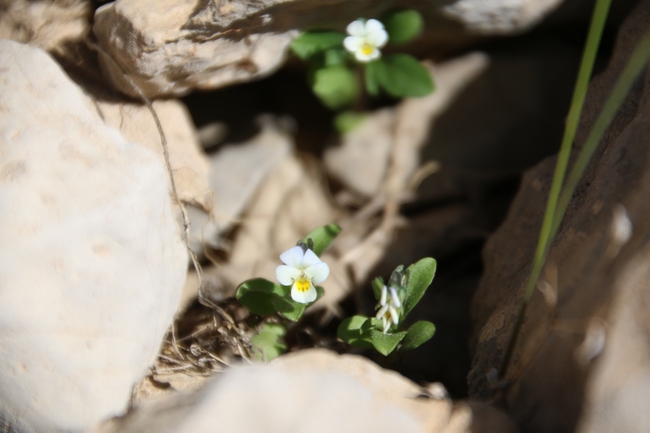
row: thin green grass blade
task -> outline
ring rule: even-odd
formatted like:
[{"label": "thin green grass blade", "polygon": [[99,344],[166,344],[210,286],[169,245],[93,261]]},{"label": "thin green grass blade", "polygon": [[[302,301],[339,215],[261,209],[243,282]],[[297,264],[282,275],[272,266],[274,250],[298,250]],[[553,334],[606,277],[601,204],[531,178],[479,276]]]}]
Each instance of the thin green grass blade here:
[{"label": "thin green grass blade", "polygon": [[574,192],[592,157],[607,129],[613,120],[617,111],[624,101],[630,90],[650,59],[650,30],[643,35],[643,36],[635,48],[626,66],[622,72],[588,136],[567,179],[565,186],[562,191],[551,230],[551,238],[556,234]]},{"label": "thin green grass blade", "polygon": [[567,120],[564,134],[556,166],[538,242],[533,262],[532,270],[525,290],[521,308],[500,372],[500,376],[504,377],[512,355],[529,301],[542,269],[548,250],[548,246],[552,238],[551,233],[558,203],[559,196],[564,180],[573,143],[596,57],[611,2],[611,0],[597,0],[592,17],[586,42]]}]

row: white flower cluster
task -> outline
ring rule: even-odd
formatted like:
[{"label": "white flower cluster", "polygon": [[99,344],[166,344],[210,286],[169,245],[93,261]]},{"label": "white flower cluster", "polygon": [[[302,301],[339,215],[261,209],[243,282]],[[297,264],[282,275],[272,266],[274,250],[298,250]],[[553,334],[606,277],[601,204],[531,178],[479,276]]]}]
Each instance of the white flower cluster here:
[{"label": "white flower cluster", "polygon": [[[397,326],[399,323],[402,304],[397,293],[396,289],[392,287],[388,288],[384,284],[381,296],[378,306],[379,310],[376,315],[376,318],[382,320],[383,332],[385,335],[392,325]],[[388,292],[390,292],[390,296],[388,296]]]}]

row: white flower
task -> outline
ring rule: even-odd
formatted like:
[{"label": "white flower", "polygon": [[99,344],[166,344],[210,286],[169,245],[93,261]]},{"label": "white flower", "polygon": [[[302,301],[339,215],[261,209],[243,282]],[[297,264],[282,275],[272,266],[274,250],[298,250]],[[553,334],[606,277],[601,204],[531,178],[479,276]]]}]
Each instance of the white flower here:
[{"label": "white flower", "polygon": [[381,55],[379,48],[384,47],[388,41],[388,35],[382,23],[374,19],[370,19],[366,21],[360,19],[350,23],[347,27],[347,31],[350,36],[344,38],[344,45],[346,49],[355,55],[356,59],[360,62],[369,62],[379,58]]},{"label": "white flower", "polygon": [[276,267],[276,278],[283,286],[292,286],[291,292],[291,296],[294,301],[305,304],[315,301],[317,296],[315,285],[323,282],[329,276],[329,268],[327,264],[321,261],[315,253],[309,249],[303,250],[299,245],[286,251],[279,256],[284,265]]},{"label": "white flower", "polygon": [[[392,322],[396,327],[399,323],[400,315],[398,311],[402,306],[396,290],[392,287],[389,289],[384,285],[382,289],[381,299],[378,305],[379,309],[375,318],[382,320],[384,335],[388,331]],[[390,289],[390,298],[388,298],[388,292]]]}]

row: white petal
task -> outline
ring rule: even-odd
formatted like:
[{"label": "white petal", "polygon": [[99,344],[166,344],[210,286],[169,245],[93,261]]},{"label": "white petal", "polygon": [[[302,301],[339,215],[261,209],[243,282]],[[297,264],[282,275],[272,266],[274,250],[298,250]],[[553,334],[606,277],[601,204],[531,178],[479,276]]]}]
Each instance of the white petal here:
[{"label": "white petal", "polygon": [[283,263],[287,265],[295,268],[299,267],[303,260],[304,254],[302,248],[299,246],[295,246],[284,252],[280,255],[280,259]]},{"label": "white petal", "polygon": [[380,51],[375,48],[369,54],[365,54],[360,51],[360,50],[355,52],[355,56],[358,61],[361,62],[369,62],[374,60],[380,57],[381,54]]},{"label": "white petal", "polygon": [[383,305],[377,313],[376,316],[377,319],[385,319],[385,314],[388,310],[388,306],[387,305]]},{"label": "white petal", "polygon": [[385,335],[390,327],[390,323],[384,316],[383,319],[383,332]]},{"label": "white petal", "polygon": [[321,262],[320,258],[311,250],[309,249],[308,248],[303,257],[302,262],[301,264],[303,268],[306,268]]},{"label": "white petal", "polygon": [[346,29],[348,34],[352,36],[361,36],[359,37],[365,36],[366,32],[366,27],[363,21],[359,19],[352,22],[348,25]]},{"label": "white petal", "polygon": [[383,306],[387,305],[386,304],[387,298],[387,286],[384,285],[382,288],[381,296],[380,300],[380,304]]},{"label": "white petal", "polygon": [[392,320],[395,325],[398,325],[399,321],[399,316],[397,312],[393,306],[389,306],[390,314]]},{"label": "white petal", "polygon": [[279,265],[276,269],[276,278],[281,285],[288,286],[292,285],[294,281],[300,277],[301,271],[293,267],[288,266],[284,265]]},{"label": "white petal", "polygon": [[310,285],[309,289],[307,291],[303,292],[297,289],[294,284],[291,291],[291,296],[293,300],[300,303],[307,304],[312,302],[316,300],[317,296],[317,292],[314,286]]},{"label": "white petal", "polygon": [[382,29],[370,32],[366,37],[366,40],[371,44],[378,48],[382,48],[388,41],[388,36],[387,32]]},{"label": "white petal", "polygon": [[360,50],[363,43],[364,43],[364,39],[361,37],[353,36],[349,36],[344,39],[343,43],[345,48],[349,51],[353,53],[354,53]]},{"label": "white petal", "polygon": [[328,276],[330,271],[328,266],[325,262],[320,262],[304,270],[304,274],[315,284],[319,284],[326,280]]},{"label": "white petal", "polygon": [[380,21],[373,19],[369,19],[365,24],[365,30],[366,34],[367,34],[378,31],[384,31],[384,26]]},{"label": "white petal", "polygon": [[391,289],[391,297],[396,308],[400,308],[401,306],[401,302],[398,297],[397,292],[392,286]]}]

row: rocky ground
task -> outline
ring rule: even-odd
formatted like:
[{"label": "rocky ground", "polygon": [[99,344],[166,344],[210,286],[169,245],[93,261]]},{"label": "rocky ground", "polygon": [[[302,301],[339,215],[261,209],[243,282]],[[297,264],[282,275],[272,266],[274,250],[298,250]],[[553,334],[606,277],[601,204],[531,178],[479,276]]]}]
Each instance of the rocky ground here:
[{"label": "rocky ground", "polygon": [[[650,432],[650,418],[644,404],[650,395],[650,227],[646,218],[650,194],[650,74],[646,70],[620,109],[577,189],[551,251],[505,376],[495,381],[521,306],[592,6],[588,0],[384,0],[118,0],[108,3],[79,0],[1,0],[0,9],[0,431],[7,432],[327,432]],[[398,6],[416,8],[425,18],[425,31],[404,49],[422,60],[437,85],[433,95],[399,101],[384,97],[364,103],[369,114],[352,130],[339,134],[333,126],[334,115],[310,93],[305,65],[289,53],[289,43],[304,29],[324,27],[341,30],[357,17],[373,17]],[[340,235],[322,258],[331,268],[325,294],[285,336],[288,353],[267,364],[253,360],[250,339],[262,323],[234,299],[236,285],[254,276],[274,280],[278,256],[314,228],[334,222],[343,227]],[[369,281],[426,256],[438,259],[438,275],[409,320],[430,320],[438,328],[432,340],[405,355],[400,364],[368,350],[348,346],[335,336],[341,320],[354,314],[373,315],[374,301]],[[650,29],[650,0],[618,0],[612,6],[575,144],[579,150],[637,41]]]}]

